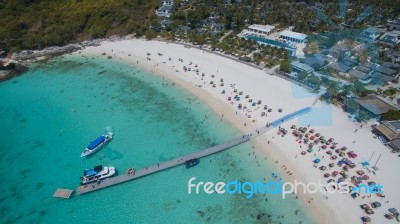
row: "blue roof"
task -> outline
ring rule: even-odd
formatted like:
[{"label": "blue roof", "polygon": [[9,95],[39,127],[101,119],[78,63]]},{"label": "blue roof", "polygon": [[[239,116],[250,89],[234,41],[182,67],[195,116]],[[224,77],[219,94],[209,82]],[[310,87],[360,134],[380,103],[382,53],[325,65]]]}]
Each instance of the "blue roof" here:
[{"label": "blue roof", "polygon": [[99,137],[88,145],[87,148],[89,149],[93,149],[105,140],[105,136],[101,136]]},{"label": "blue roof", "polygon": [[98,174],[96,173],[98,172],[94,171],[94,169],[87,169],[86,171],[85,169],[84,176],[90,176]]}]

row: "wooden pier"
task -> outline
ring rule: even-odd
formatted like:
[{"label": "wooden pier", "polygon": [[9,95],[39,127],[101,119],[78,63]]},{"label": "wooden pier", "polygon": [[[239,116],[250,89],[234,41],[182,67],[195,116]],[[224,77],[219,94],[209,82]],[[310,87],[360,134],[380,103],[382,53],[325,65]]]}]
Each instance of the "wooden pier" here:
[{"label": "wooden pier", "polygon": [[206,149],[171,160],[153,165],[136,171],[134,174],[124,174],[103,180],[99,184],[97,183],[90,184],[78,187],[77,190],[77,194],[83,194],[106,188],[112,186],[132,180],[148,175],[164,170],[180,165],[184,163],[188,160],[196,158],[202,158],[225,150],[248,141],[265,133],[270,130],[275,128],[288,121],[311,111],[311,107],[307,107],[287,115],[271,123],[252,132],[231,140],[225,143],[219,144]]}]

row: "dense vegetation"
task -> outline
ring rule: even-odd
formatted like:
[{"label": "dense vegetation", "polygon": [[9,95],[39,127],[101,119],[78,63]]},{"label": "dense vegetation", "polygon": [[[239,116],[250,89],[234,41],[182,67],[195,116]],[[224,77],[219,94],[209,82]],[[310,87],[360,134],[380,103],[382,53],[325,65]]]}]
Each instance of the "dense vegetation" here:
[{"label": "dense vegetation", "polygon": [[389,120],[387,121],[396,120],[400,120],[400,111],[396,110],[389,110],[388,112],[383,115],[383,120]]},{"label": "dense vegetation", "polygon": [[84,40],[92,38],[106,37],[112,35],[124,35],[136,32],[144,32],[149,25],[152,19],[155,18],[155,9],[159,4],[159,0],[56,0],[0,0],[0,49],[14,50],[38,48],[54,45],[62,45],[75,40]]}]

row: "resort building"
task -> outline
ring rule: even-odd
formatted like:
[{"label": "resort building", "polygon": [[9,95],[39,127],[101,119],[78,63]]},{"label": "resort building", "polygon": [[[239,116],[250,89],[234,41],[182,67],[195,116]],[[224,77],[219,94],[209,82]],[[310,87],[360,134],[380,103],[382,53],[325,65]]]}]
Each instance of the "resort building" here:
[{"label": "resort building", "polygon": [[286,31],[282,31],[279,35],[279,39],[280,38],[287,41],[297,43],[305,43],[306,41],[307,35],[305,34],[295,32],[287,30],[284,30]]},{"label": "resort building", "polygon": [[367,42],[376,42],[379,36],[385,32],[385,30],[378,28],[372,27],[370,27],[368,28],[362,32],[361,32],[359,37],[358,38],[359,40]]},{"label": "resort building", "polygon": [[348,47],[343,44],[339,44],[330,48],[328,52],[328,56],[337,59],[342,56],[346,56],[347,57],[351,55],[351,51]]},{"label": "resort building", "polygon": [[388,82],[392,81],[396,79],[397,73],[395,70],[382,66],[378,66],[375,70],[374,74],[375,76],[380,78],[383,82]]},{"label": "resort building", "polygon": [[329,68],[331,72],[346,78],[350,78],[349,74],[347,72],[352,69],[348,66],[344,64],[335,62],[330,64],[329,63],[328,68]]},{"label": "resort building", "polygon": [[160,22],[161,29],[162,28],[166,28],[173,24],[173,21],[171,20],[164,20]]},{"label": "resort building", "polygon": [[381,36],[383,37],[380,38],[380,42],[385,45],[393,47],[394,45],[399,44],[400,44],[400,31],[390,31],[392,32],[388,32]]},{"label": "resort building", "polygon": [[275,28],[275,27],[270,25],[266,25],[252,24],[254,25],[250,25],[247,30],[251,33],[255,35],[263,35],[267,36],[271,34]]},{"label": "resort building", "polygon": [[162,0],[160,4],[160,6],[156,11],[156,15],[161,17],[165,17],[169,18],[171,15],[171,14],[173,7],[174,3],[173,0]]},{"label": "resort building", "polygon": [[400,18],[396,19],[393,19],[395,20],[390,19],[386,22],[388,23],[387,25],[389,30],[400,30]]},{"label": "resort building", "polygon": [[376,95],[372,94],[364,97],[357,98],[356,101],[360,106],[370,112],[376,116],[379,116],[383,114],[388,112],[390,110],[398,110],[398,108],[397,108]]},{"label": "resort building", "polygon": [[385,141],[389,143],[387,144],[393,151],[394,152],[399,152],[400,150],[400,120],[397,120],[393,121],[382,121],[382,124],[375,127],[374,132],[381,136],[385,138]]},{"label": "resort building", "polygon": [[304,64],[298,61],[294,61],[291,63],[292,69],[292,71],[300,73],[304,72],[308,74],[313,72],[314,70],[314,69],[306,64]]},{"label": "resort building", "polygon": [[368,84],[371,80],[370,75],[364,72],[357,70],[353,70],[349,72],[350,77],[355,80],[359,82],[364,84]]}]

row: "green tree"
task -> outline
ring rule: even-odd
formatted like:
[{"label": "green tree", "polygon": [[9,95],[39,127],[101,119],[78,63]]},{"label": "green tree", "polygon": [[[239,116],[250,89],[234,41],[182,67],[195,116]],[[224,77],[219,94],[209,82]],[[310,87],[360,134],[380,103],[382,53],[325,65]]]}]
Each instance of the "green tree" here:
[{"label": "green tree", "polygon": [[289,73],[290,71],[290,67],[289,60],[287,59],[283,60],[282,60],[280,64],[280,69],[282,72]]},{"label": "green tree", "polygon": [[157,33],[156,31],[152,29],[147,29],[149,30],[146,30],[144,34],[147,40],[149,40],[153,39],[157,37]]},{"label": "green tree", "polygon": [[394,120],[400,120],[400,111],[398,110],[389,110],[388,112],[383,115],[383,120],[389,120],[387,121]]}]

